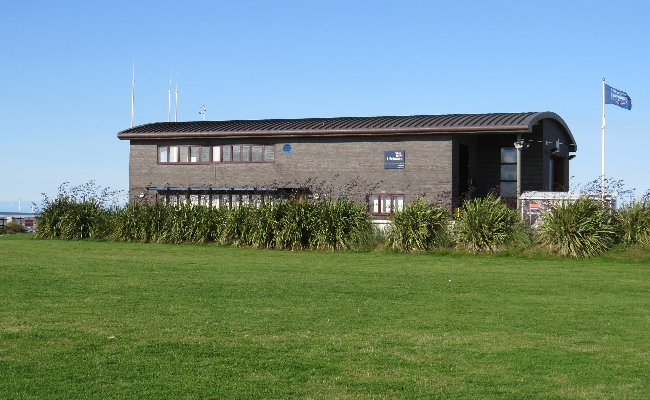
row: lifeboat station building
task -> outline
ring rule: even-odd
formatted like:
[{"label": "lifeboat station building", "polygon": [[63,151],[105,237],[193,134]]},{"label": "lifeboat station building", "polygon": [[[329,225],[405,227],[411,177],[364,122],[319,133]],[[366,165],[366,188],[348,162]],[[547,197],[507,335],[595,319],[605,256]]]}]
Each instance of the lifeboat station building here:
[{"label": "lifeboat station building", "polygon": [[220,206],[255,203],[301,195],[317,198],[345,198],[367,203],[369,213],[379,216],[386,215],[419,197],[452,207],[458,206],[466,196],[479,197],[495,192],[510,201],[516,201],[518,186],[520,191],[567,191],[569,182],[569,163],[578,147],[564,119],[552,112],[509,113],[285,119],[181,122],[163,122],[140,125],[118,133],[118,139],[130,141],[129,195],[131,200],[182,202]]}]

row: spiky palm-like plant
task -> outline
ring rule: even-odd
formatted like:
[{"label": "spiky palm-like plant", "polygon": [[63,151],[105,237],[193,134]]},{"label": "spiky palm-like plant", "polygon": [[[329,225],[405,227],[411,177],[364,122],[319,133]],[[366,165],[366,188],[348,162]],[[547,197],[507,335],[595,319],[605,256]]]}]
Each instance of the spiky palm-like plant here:
[{"label": "spiky palm-like plant", "polygon": [[486,197],[468,200],[464,202],[463,208],[454,230],[457,243],[473,253],[484,252],[495,252],[500,251],[524,237],[526,228],[522,224],[515,210],[511,209],[497,196],[490,194]]},{"label": "spiky palm-like plant", "polygon": [[403,251],[424,251],[429,250],[434,247],[442,247],[446,246],[450,243],[449,230],[449,213],[447,209],[432,203],[426,203],[419,199],[417,201],[410,203],[401,211],[395,211],[391,223],[388,228],[386,234],[388,245],[395,249]]},{"label": "spiky palm-like plant", "polygon": [[542,223],[539,228],[538,235],[539,240],[553,251],[563,256],[582,257],[594,256],[607,250],[616,242],[619,235],[615,215],[599,201],[589,197],[582,197],[575,201],[568,201],[557,203],[548,211],[542,215]]},{"label": "spiky palm-like plant", "polygon": [[650,204],[644,201],[638,201],[630,204],[618,210],[618,222],[621,233],[621,241],[628,244],[633,244],[640,243],[646,245],[650,245]]}]

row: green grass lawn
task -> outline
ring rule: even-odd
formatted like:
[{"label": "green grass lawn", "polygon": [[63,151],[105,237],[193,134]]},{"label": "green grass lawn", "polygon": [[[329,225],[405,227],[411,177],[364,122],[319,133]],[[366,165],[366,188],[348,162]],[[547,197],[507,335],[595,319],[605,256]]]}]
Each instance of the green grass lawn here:
[{"label": "green grass lawn", "polygon": [[28,235],[0,236],[0,399],[189,399],[220,398],[379,399],[406,398],[475,399],[650,399],[650,251],[637,248],[619,249],[598,258],[583,260],[530,256],[476,256],[460,254],[337,253],[271,251],[192,245],[166,245],[88,241],[34,240]]}]

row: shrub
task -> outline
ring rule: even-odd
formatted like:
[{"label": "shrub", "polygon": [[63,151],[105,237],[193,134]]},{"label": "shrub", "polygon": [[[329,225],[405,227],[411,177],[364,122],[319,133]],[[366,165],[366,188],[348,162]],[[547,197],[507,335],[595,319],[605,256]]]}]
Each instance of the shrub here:
[{"label": "shrub", "polygon": [[542,222],[539,228],[538,237],[542,244],[549,246],[551,250],[564,256],[583,257],[594,256],[609,249],[616,241],[619,233],[614,214],[599,201],[589,197],[582,197],[572,202],[561,202],[556,204],[548,211],[542,215]]},{"label": "shrub", "polygon": [[617,220],[619,229],[621,233],[621,241],[628,244],[632,244],[641,243],[646,245],[650,245],[650,205],[644,200],[639,202],[634,202],[618,210],[618,216]]},{"label": "shrub", "polygon": [[450,241],[449,228],[449,214],[446,208],[437,205],[432,203],[426,203],[419,199],[417,201],[406,205],[403,211],[395,211],[391,224],[387,229],[386,236],[388,245],[395,249],[403,251],[425,251],[435,247],[441,247],[449,245]]},{"label": "shrub", "polygon": [[333,201],[329,199],[319,204],[315,229],[317,247],[323,249],[335,250],[346,249],[357,249],[367,243],[370,238],[374,235],[369,215],[367,214],[365,205],[356,205],[351,200],[341,199]]},{"label": "shrub", "polygon": [[5,234],[10,234],[21,233],[25,232],[25,229],[21,224],[13,222],[8,222],[4,227],[0,227],[0,234],[7,233]]},{"label": "shrub", "polygon": [[316,233],[318,221],[317,206],[315,202],[303,199],[293,200],[283,201],[279,203],[280,209],[278,214],[277,229],[275,236],[276,244],[277,248],[284,249],[293,249],[297,250],[306,249],[313,249],[317,247]]},{"label": "shrub", "polygon": [[120,192],[106,189],[101,190],[91,181],[83,185],[69,188],[67,182],[59,186],[59,192],[56,198],[50,199],[44,193],[44,207],[39,213],[39,220],[35,232],[35,238],[58,238],[71,239],[100,238],[110,234],[112,210],[105,207],[108,201],[115,202]]},{"label": "shrub", "polygon": [[462,211],[454,229],[455,238],[458,244],[473,253],[484,252],[496,252],[504,249],[509,246],[527,241],[529,229],[522,223],[515,210],[511,209],[497,196],[490,194],[486,197],[468,200],[464,202]]}]

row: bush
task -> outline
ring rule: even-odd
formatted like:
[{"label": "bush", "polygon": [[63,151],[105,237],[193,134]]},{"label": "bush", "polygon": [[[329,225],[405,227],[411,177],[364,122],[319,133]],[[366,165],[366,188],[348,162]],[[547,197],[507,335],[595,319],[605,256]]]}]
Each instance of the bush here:
[{"label": "bush", "polygon": [[538,237],[542,244],[547,245],[552,251],[564,256],[583,257],[593,256],[608,250],[617,240],[619,232],[614,214],[599,201],[589,197],[582,197],[572,202],[562,202],[555,205],[548,211],[542,215],[542,222],[539,228]]},{"label": "bush", "polygon": [[646,245],[650,245],[650,204],[644,200],[639,202],[634,202],[620,209],[617,214],[618,227],[621,233],[621,242],[628,244],[635,244],[640,243]]},{"label": "bush", "polygon": [[490,194],[486,197],[468,200],[464,202],[462,211],[454,229],[455,239],[458,244],[473,253],[484,252],[496,252],[516,244],[528,242],[529,230],[518,217],[516,210],[511,209],[495,195]]},{"label": "bush", "polygon": [[12,234],[21,233],[25,232],[25,229],[21,224],[13,222],[7,222],[5,226],[1,227],[0,228],[0,234]]},{"label": "bush", "polygon": [[296,249],[328,249],[333,250],[366,248],[376,240],[369,217],[365,211],[365,207],[346,200],[316,202],[304,199],[265,203],[258,206],[244,205],[231,208],[220,208],[184,203],[173,205],[161,202],[147,203],[130,203],[122,207],[104,207],[106,200],[116,193],[104,190],[99,196],[93,182],[69,190],[65,184],[59,188],[59,195],[52,200],[45,197],[36,234],[37,238],[62,238],[66,239],[107,238],[111,240],[168,243],[214,243],[261,248]]},{"label": "bush", "polygon": [[341,199],[334,201],[328,200],[319,204],[316,227],[316,237],[317,247],[321,249],[337,250],[346,249],[351,250],[366,246],[374,236],[373,230],[369,215],[367,214],[365,205],[355,205],[352,201]]},{"label": "bush", "polygon": [[39,220],[35,232],[35,237],[44,239],[53,238],[75,239],[96,238],[104,237],[110,234],[112,210],[105,207],[109,200],[115,201],[119,193],[105,189],[101,190],[91,181],[83,185],[69,188],[67,182],[59,186],[59,192],[56,198],[50,199],[44,193],[44,207],[39,214]]},{"label": "bush", "polygon": [[449,228],[449,214],[446,208],[437,205],[432,203],[426,203],[419,199],[417,201],[406,205],[403,211],[395,211],[392,221],[386,232],[387,244],[394,249],[405,251],[424,251],[429,250],[435,247],[441,247],[448,246],[450,242]]}]

